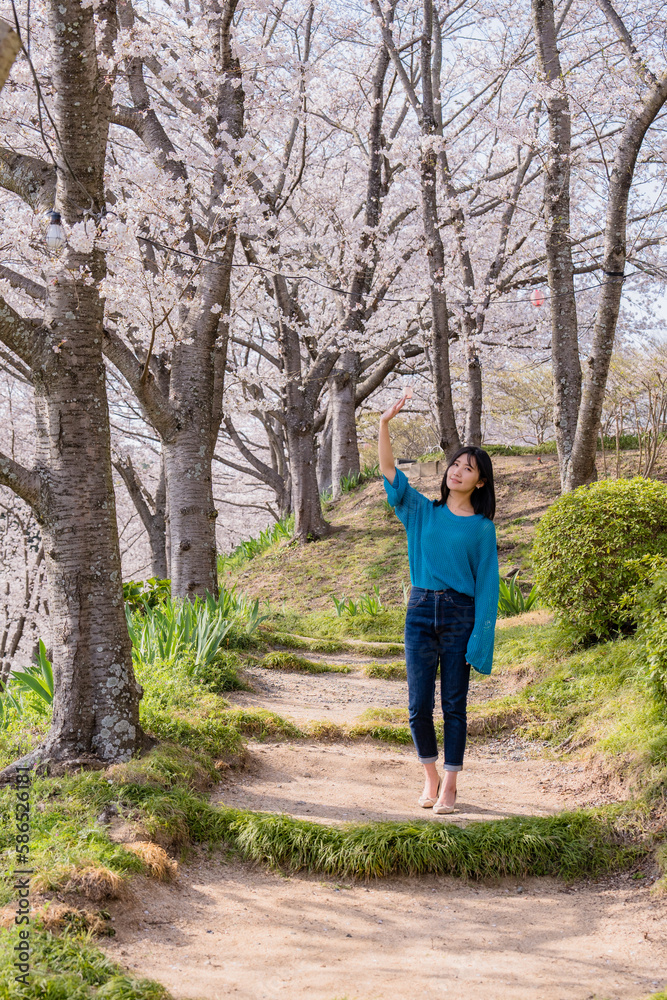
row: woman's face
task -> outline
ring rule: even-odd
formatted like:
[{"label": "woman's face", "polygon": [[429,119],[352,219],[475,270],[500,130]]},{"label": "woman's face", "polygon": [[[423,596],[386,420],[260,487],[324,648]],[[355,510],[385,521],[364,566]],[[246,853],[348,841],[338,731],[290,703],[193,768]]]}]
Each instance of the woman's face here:
[{"label": "woman's face", "polygon": [[475,457],[469,454],[463,454],[457,458],[449,468],[447,472],[447,486],[451,491],[461,493],[471,493],[475,488],[479,480],[479,472]]}]

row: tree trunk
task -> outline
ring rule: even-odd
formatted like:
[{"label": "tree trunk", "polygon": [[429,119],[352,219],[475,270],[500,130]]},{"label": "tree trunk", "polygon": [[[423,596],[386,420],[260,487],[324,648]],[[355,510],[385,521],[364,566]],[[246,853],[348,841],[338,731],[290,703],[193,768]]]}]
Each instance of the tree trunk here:
[{"label": "tree trunk", "polygon": [[330,352],[319,359],[304,379],[302,371],[299,337],[291,321],[294,308],[283,275],[275,275],[273,281],[276,301],[279,307],[278,336],[285,381],[283,396],[292,496],[292,508],[295,519],[295,536],[301,543],[326,537],[332,529],[322,515],[317,479],[317,468],[314,429],[314,409],[323,383],[329,375],[338,356],[338,352]]},{"label": "tree trunk", "polygon": [[55,288],[50,287],[46,318],[56,343],[66,341],[54,360],[36,373],[37,442],[36,463],[41,478],[41,524],[46,555],[52,629],[55,650],[53,723],[44,747],[44,754],[57,759],[91,753],[104,760],[126,760],[142,743],[138,707],[142,692],[133,675],[131,649],[125,619],[110,456],[110,438],[102,344],[103,307],[95,287],[64,277],[91,263],[80,255],[68,253],[67,267]]},{"label": "tree trunk", "polygon": [[332,403],[330,398],[327,410],[324,425],[320,433],[318,444],[317,461],[317,476],[319,493],[323,493],[331,489],[333,484],[332,473]]},{"label": "tree trunk", "polygon": [[581,395],[582,372],[579,357],[577,314],[574,285],[574,271],[570,230],[570,187],[571,121],[568,96],[562,74],[552,0],[532,0],[532,11],[540,72],[549,85],[546,101],[549,124],[549,149],[545,172],[544,193],[547,269],[550,294],[552,359],[554,382],[554,424],[562,486],[565,482],[568,465],[575,438]]},{"label": "tree trunk", "polygon": [[288,404],[288,435],[292,484],[292,505],[295,522],[294,536],[303,543],[320,539],[328,535],[331,529],[322,514],[316,471],[316,460],[312,422],[300,422],[293,409]]},{"label": "tree trunk", "polygon": [[217,512],[213,499],[212,478],[213,435],[212,430],[212,403],[214,384],[214,370],[209,358],[213,354],[215,343],[213,324],[208,321],[209,330],[199,329],[192,344],[174,347],[170,388],[170,399],[179,416],[179,430],[163,442],[171,552],[170,570],[172,595],[182,597],[218,593],[215,527]]},{"label": "tree trunk", "polygon": [[166,579],[168,575],[166,540],[166,490],[163,458],[160,464],[160,475],[154,498],[150,497],[132,464],[130,457],[126,456],[124,460],[113,461],[114,467],[124,481],[127,490],[147,533],[151,552],[151,575],[159,579]]},{"label": "tree trunk", "polygon": [[659,79],[649,77],[650,86],[637,109],[632,113],[621,134],[612,170],[605,228],[603,266],[602,271],[604,280],[600,291],[593,335],[592,353],[588,360],[575,439],[565,477],[564,489],[571,490],[594,478],[597,434],[614,343],[621,298],[626,257],[627,209],[637,158],[647,131],[667,101],[667,72]]},{"label": "tree trunk", "polygon": [[[32,505],[40,522],[46,558],[54,652],[54,694],[52,726],[42,745],[2,772],[1,780],[8,781],[19,764],[35,763],[48,770],[50,762],[94,757],[101,761],[123,761],[148,743],[139,725],[139,702],[142,692],[134,677],[130,644],[125,619],[112,475],[109,421],[102,350],[104,306],[97,289],[105,274],[104,254],[94,248],[87,253],[67,248],[56,271],[58,281],[48,282],[44,324],[30,348],[6,335],[5,342],[31,365],[34,376],[37,425],[35,471],[27,476],[28,490],[13,484]],[[49,14],[53,53],[54,116],[59,128],[56,204],[67,226],[82,223],[86,215],[99,216],[104,212],[104,176],[109,88],[98,75],[94,11],[73,0],[50,0]],[[115,14],[101,18],[102,45],[108,48],[115,34]],[[11,486],[11,463],[0,463],[0,477]]]},{"label": "tree trunk", "polygon": [[432,76],[432,27],[433,13],[431,0],[424,0],[424,27],[421,40],[422,103],[419,113],[422,138],[421,144],[420,173],[424,231],[429,270],[432,314],[432,328],[430,356],[441,448],[447,455],[460,445],[452,397],[449,351],[449,317],[444,283],[445,277],[445,258],[438,217],[436,174],[437,158],[432,144],[438,130],[434,114]]},{"label": "tree trunk", "polygon": [[360,361],[358,352],[348,350],[342,353],[329,381],[331,397],[330,401],[331,413],[331,475],[334,499],[341,499],[341,478],[354,474],[358,474],[360,470],[355,414],[355,397]]}]

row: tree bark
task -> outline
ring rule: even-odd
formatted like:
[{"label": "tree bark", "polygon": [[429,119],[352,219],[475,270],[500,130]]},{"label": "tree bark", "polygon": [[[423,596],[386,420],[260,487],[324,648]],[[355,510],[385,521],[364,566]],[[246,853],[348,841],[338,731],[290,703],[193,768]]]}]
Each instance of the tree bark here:
[{"label": "tree bark", "polygon": [[332,407],[331,396],[324,417],[324,422],[319,436],[317,456],[317,473],[318,487],[320,494],[330,490],[333,484],[332,467]]},{"label": "tree bark", "polygon": [[192,344],[177,344],[173,350],[170,383],[170,401],[178,416],[179,427],[176,433],[163,441],[163,449],[168,497],[167,505],[171,543],[171,563],[170,567],[172,595],[182,597],[218,593],[215,526],[216,512],[212,487],[212,457],[222,414],[213,414],[215,379],[215,355],[218,332],[218,315],[210,309],[226,302],[234,240],[230,236],[227,261],[216,266],[209,265],[204,269],[195,301],[189,313]]},{"label": "tree bark", "polygon": [[549,149],[545,169],[544,193],[547,269],[550,294],[552,359],[554,382],[554,409],[553,418],[561,475],[561,486],[565,485],[567,470],[575,439],[581,396],[582,373],[579,356],[578,331],[570,225],[570,189],[571,121],[568,97],[562,73],[555,23],[553,0],[532,0],[533,21],[540,73],[550,86],[546,100],[549,125]]},{"label": "tree bark", "polygon": [[360,468],[355,413],[355,393],[360,364],[359,352],[348,350],[342,353],[329,380],[331,420],[331,481],[333,489],[333,500],[341,499],[341,478],[360,473]]}]

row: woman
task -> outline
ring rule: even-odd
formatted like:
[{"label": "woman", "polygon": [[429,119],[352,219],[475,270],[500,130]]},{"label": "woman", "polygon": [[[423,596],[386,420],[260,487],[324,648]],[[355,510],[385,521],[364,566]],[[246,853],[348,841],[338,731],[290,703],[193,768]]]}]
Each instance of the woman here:
[{"label": "woman", "polygon": [[[388,427],[389,421],[400,411],[408,397],[404,396],[381,415],[379,431],[379,462],[388,499],[407,530],[411,588],[405,623],[405,647],[408,682],[410,728],[419,759],[425,770],[425,784],[417,804],[438,814],[454,813],[458,772],[462,769],[466,738],[466,705],[471,666],[484,675],[491,673],[499,584],[495,524],[495,499],[492,464],[487,452],[474,446],[460,447],[450,461],[442,481],[441,499],[433,502],[409,485],[406,474],[395,468]],[[441,698],[444,721],[444,782],[440,780],[436,766],[438,751],[433,719],[437,665],[441,669]]]}]

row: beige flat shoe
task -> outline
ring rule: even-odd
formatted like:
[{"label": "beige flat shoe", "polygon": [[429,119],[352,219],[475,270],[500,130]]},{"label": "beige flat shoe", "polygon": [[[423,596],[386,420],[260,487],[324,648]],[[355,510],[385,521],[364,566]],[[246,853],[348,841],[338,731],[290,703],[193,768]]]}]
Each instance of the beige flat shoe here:
[{"label": "beige flat shoe", "polygon": [[433,808],[438,798],[441,785],[441,779],[438,784],[438,789],[434,797],[430,796],[420,796],[417,803],[421,808]]},{"label": "beige flat shoe", "polygon": [[[441,815],[449,814],[459,811],[455,809],[455,805],[449,806],[443,803],[439,804],[435,803],[433,807],[434,814]],[[456,792],[455,794],[455,803],[456,801]]]}]

